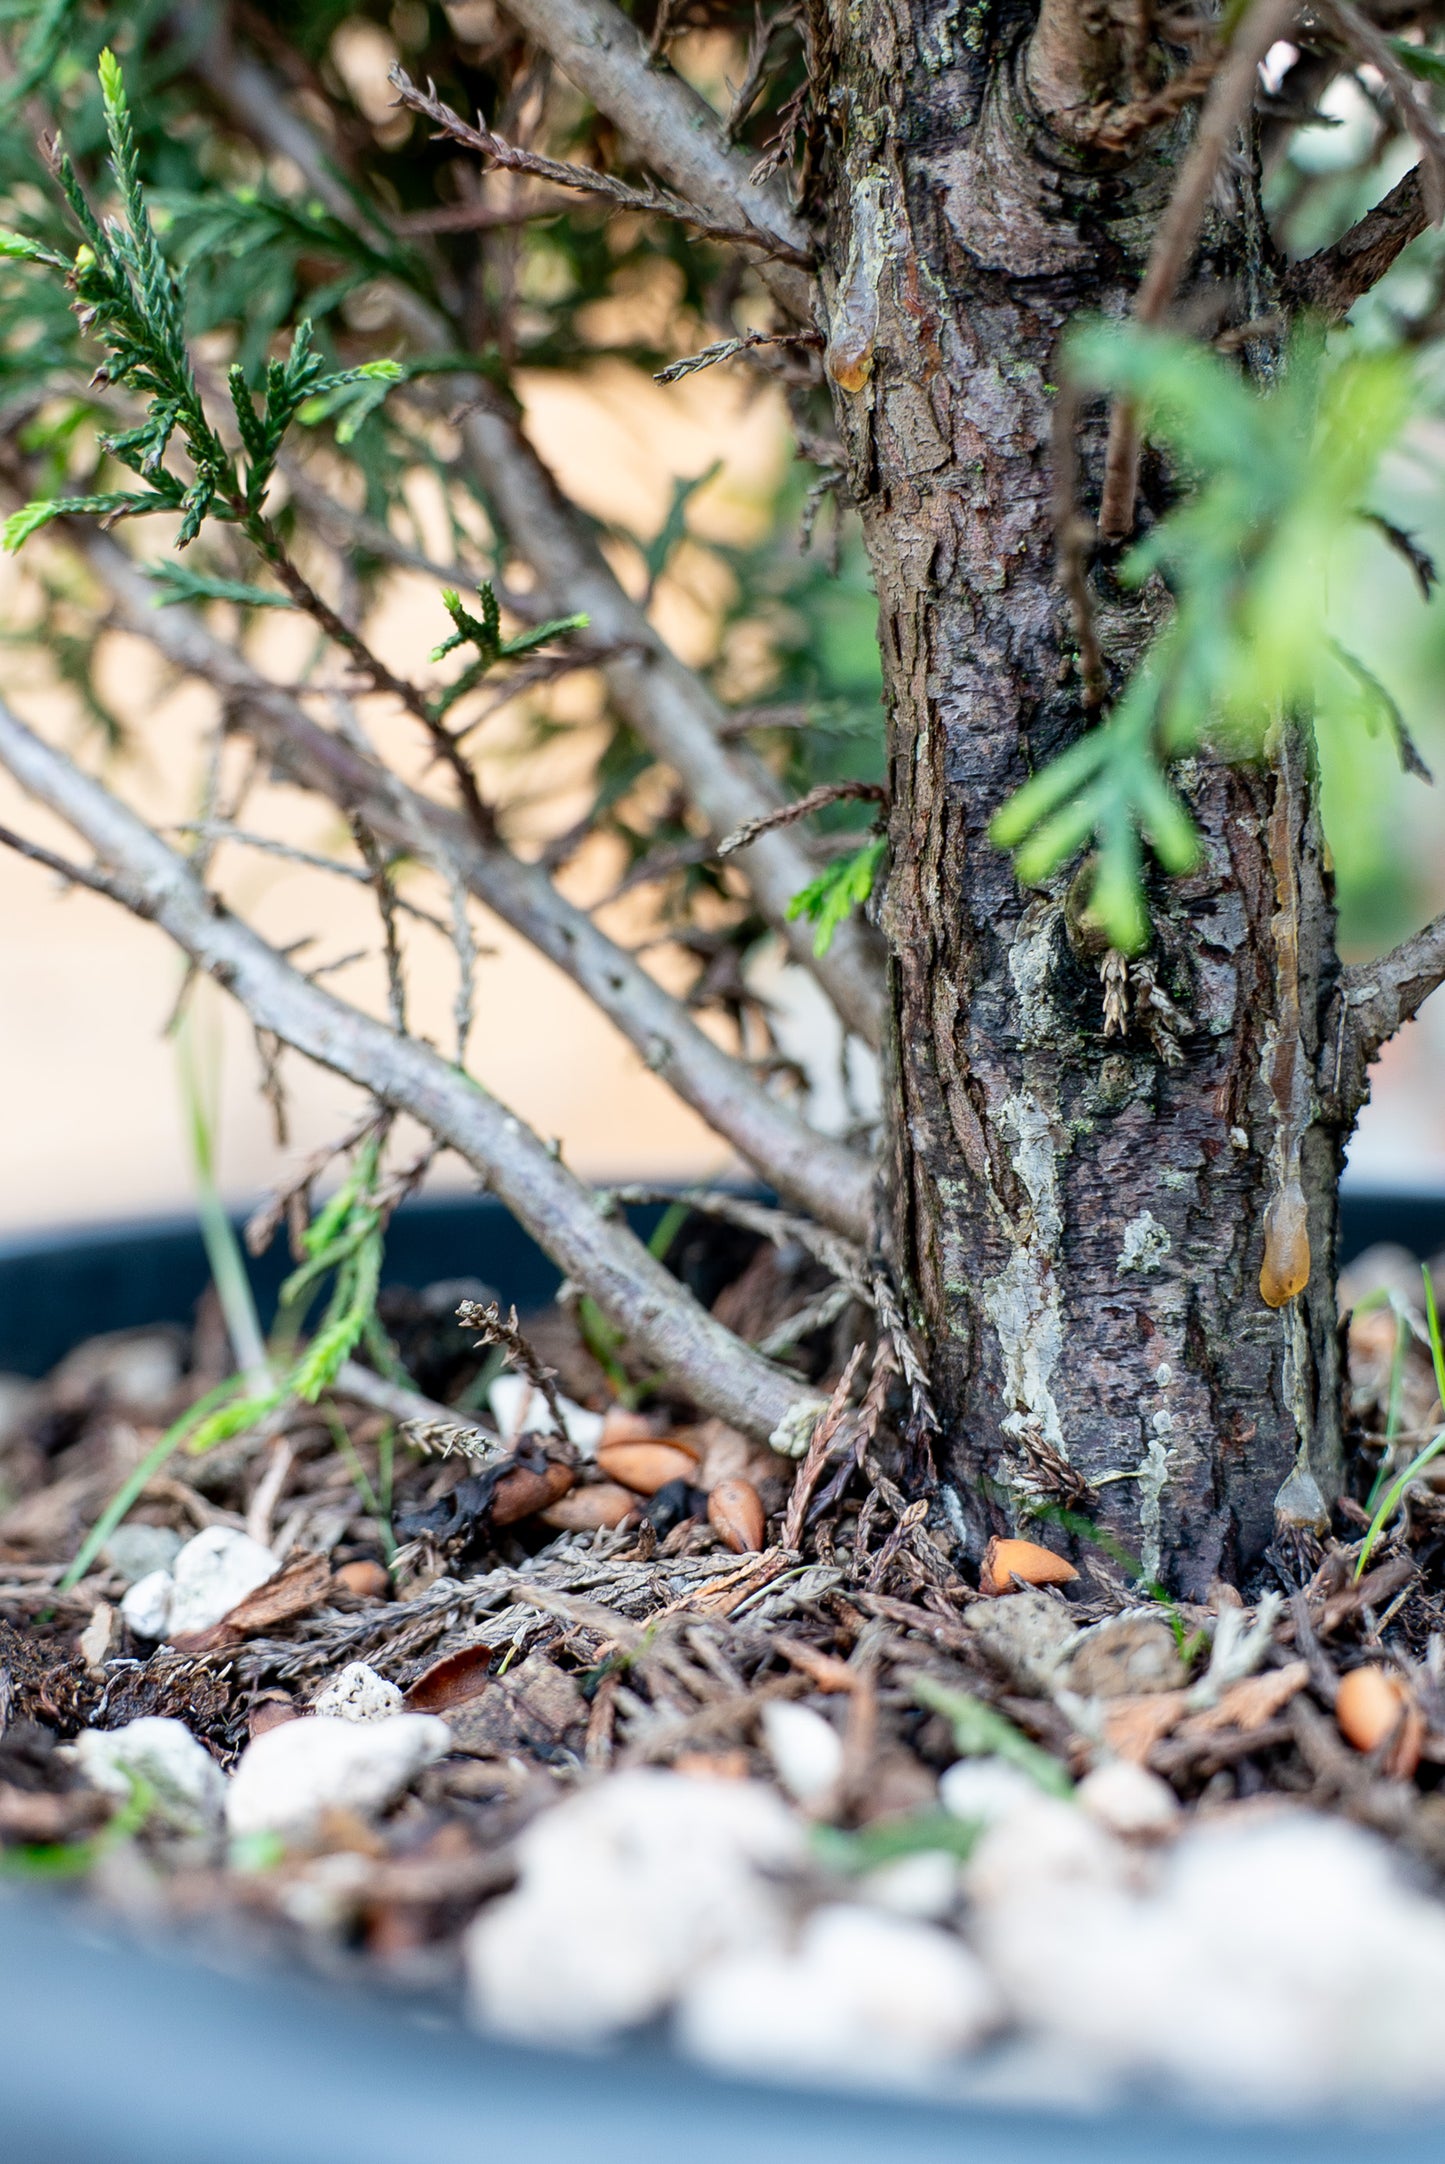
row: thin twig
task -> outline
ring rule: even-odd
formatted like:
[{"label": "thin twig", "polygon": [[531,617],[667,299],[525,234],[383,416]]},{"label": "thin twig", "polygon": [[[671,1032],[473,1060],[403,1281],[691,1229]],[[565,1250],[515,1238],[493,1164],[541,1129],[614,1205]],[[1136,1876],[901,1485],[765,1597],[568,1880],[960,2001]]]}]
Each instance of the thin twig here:
[{"label": "thin twig", "polygon": [[832,1443],[845,1417],[854,1382],[867,1347],[861,1340],[854,1348],[826,1407],[819,1418],[794,1483],[786,1510],[782,1533],[782,1547],[795,1551],[800,1550],[807,1508]]},{"label": "thin twig", "polygon": [[744,334],[716,342],[683,359],[669,365],[654,375],[653,380],[660,385],[669,385],[753,349],[780,346],[801,346],[817,350],[823,345],[821,334],[814,332],[782,333],[771,334],[750,330]]},{"label": "thin twig", "polygon": [[[1157,323],[1169,307],[1192,254],[1216,176],[1237,129],[1252,106],[1260,64],[1272,46],[1287,34],[1297,11],[1298,0],[1254,0],[1239,23],[1201,111],[1197,132],[1157,231],[1132,313],[1141,324]],[[1111,415],[1099,519],[1099,534],[1111,541],[1123,540],[1133,529],[1140,443],[1137,412],[1131,400],[1117,400]]]},{"label": "thin twig", "polygon": [[388,73],[400,104],[429,118],[442,136],[461,144],[504,170],[525,173],[555,185],[599,197],[617,211],[660,216],[689,226],[706,238],[745,245],[805,269],[811,266],[811,258],[803,251],[747,221],[724,221],[669,190],[633,187],[593,168],[560,162],[515,146],[482,125],[468,123],[437,96],[433,83],[425,93],[417,89],[398,62]]},{"label": "thin twig", "polygon": [[1420,85],[1399,60],[1390,41],[1350,0],[1326,0],[1326,13],[1333,18],[1350,50],[1378,73],[1403,124],[1419,146],[1421,194],[1430,223],[1438,225],[1445,216],[1445,138],[1423,98]]},{"label": "thin twig", "polygon": [[1055,400],[1052,423],[1052,502],[1058,576],[1069,603],[1078,651],[1078,663],[1085,709],[1098,708],[1107,694],[1107,682],[1088,583],[1088,558],[1098,534],[1079,508],[1077,431],[1080,403],[1079,388],[1065,370]]},{"label": "thin twig", "polygon": [[484,1344],[499,1348],[507,1360],[544,1399],[558,1435],[566,1438],[567,1429],[556,1385],[556,1371],[543,1363],[520,1329],[516,1307],[512,1306],[508,1316],[503,1317],[495,1300],[486,1305],[465,1299],[457,1308],[457,1319],[465,1328],[478,1330]]},{"label": "thin twig", "polygon": [[880,784],[850,780],[821,784],[791,803],[746,822],[723,839],[716,848],[715,856],[725,858],[748,846],[762,835],[778,827],[794,823],[835,802],[854,800],[865,800],[883,805],[887,803],[887,790]]},{"label": "thin twig", "polygon": [[115,883],[97,868],[78,865],[0,824],[0,844],[22,857],[54,873],[68,885],[76,885],[112,899],[118,898],[119,891]]}]

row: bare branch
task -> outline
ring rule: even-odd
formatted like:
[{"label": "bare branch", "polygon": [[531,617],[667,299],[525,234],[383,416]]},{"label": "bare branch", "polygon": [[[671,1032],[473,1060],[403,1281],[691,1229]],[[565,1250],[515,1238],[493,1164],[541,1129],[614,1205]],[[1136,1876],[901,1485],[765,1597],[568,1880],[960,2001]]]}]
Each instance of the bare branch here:
[{"label": "bare branch", "polygon": [[437,97],[433,83],[425,93],[416,87],[398,63],[391,68],[388,79],[397,91],[399,104],[430,119],[440,135],[476,152],[493,166],[549,181],[555,186],[600,197],[615,210],[663,217],[692,227],[704,237],[745,245],[805,269],[811,265],[811,257],[747,221],[721,221],[681,196],[658,189],[632,187],[604,171],[554,160],[513,145],[479,123],[470,124]]},{"label": "bare branch", "polygon": [[415,1039],[407,1039],[307,981],[202,887],[184,858],[168,847],[124,805],[0,705],[0,761],[24,789],[82,834],[115,878],[118,895],[134,913],[158,924],[193,961],[234,994],[254,1024],[370,1093],[381,1103],[414,1116],[437,1140],[462,1155],[572,1280],[587,1290],[615,1326],[707,1408],[753,1436],[793,1450],[803,1422],[815,1419],[821,1402],[794,1378],[769,1364],[709,1315],[624,1225],[600,1215],[594,1198],[528,1128],[478,1084]]},{"label": "bare branch", "polygon": [[724,123],[700,97],[666,67],[652,64],[643,35],[610,0],[508,0],[508,12],[569,78],[623,132],[646,163],[682,195],[721,221],[755,227],[788,250],[792,261],[765,263],[760,268],[773,296],[800,322],[811,321],[811,280],[795,264],[810,260],[809,234],[778,192],[755,183],[744,158],[728,143]]},{"label": "bare branch", "polygon": [[777,827],[795,823],[835,802],[861,799],[882,805],[887,803],[887,792],[881,785],[854,780],[820,784],[799,799],[752,820],[724,838],[717,846],[716,856],[725,858],[745,848],[763,834]]},{"label": "bare branch", "polygon": [[[1160,321],[1173,299],[1196,242],[1216,176],[1237,129],[1252,106],[1260,64],[1272,46],[1288,33],[1297,11],[1297,0],[1254,0],[1235,28],[1227,53],[1201,110],[1195,139],[1182,166],[1174,192],[1159,223],[1134,308],[1135,319],[1148,325]],[[1119,400],[1111,415],[1099,520],[1099,532],[1110,541],[1124,539],[1133,528],[1139,453],[1138,419],[1131,401]]]},{"label": "bare branch", "polygon": [[1326,1088],[1352,1114],[1368,1094],[1368,1068],[1382,1046],[1416,1015],[1426,999],[1445,981],[1445,917],[1444,913],[1372,964],[1355,965],[1344,970],[1331,1021],[1325,1035],[1322,1062],[1330,1065],[1334,1073],[1322,1078]]},{"label": "bare branch", "polygon": [[79,886],[112,899],[118,898],[113,881],[92,867],[81,866],[55,853],[4,825],[0,825],[0,845],[29,861],[56,874],[65,884]]},{"label": "bare branch", "polygon": [[1445,215],[1445,138],[1423,98],[1420,86],[1399,60],[1390,41],[1351,0],[1327,0],[1326,13],[1334,20],[1351,52],[1377,71],[1406,130],[1414,137],[1420,149],[1420,184],[1429,222],[1438,224]]},{"label": "bare branch", "polygon": [[[466,407],[460,425],[464,453],[510,543],[538,575],[534,603],[544,614],[588,613],[593,641],[615,652],[602,671],[611,699],[658,759],[671,767],[718,838],[778,803],[780,793],[768,772],[747,753],[722,744],[726,715],[705,685],[675,657],[618,582],[590,528],[566,499],[527,439],[516,414],[479,377],[452,376],[452,395]],[[809,926],[787,914],[790,901],[816,871],[805,852],[784,832],[763,836],[742,861],[760,909],[798,963],[818,979],[847,1026],[875,1047],[882,1041],[884,1003],[881,958],[873,931],[857,920],[840,925],[825,956],[815,956]],[[196,63],[211,91],[255,139],[295,159],[335,214],[364,229],[367,220],[318,147],[285,104],[283,90],[255,65],[207,46]],[[705,174],[719,164],[732,185],[741,166],[721,140],[711,111],[676,79],[648,66],[640,35],[610,7],[606,19],[624,34],[615,52],[598,60],[608,81],[616,62],[641,114],[654,114],[662,137],[675,143],[681,163],[671,171],[644,137],[636,137],[665,176],[705,202],[708,194],[687,186],[682,153],[690,143]],[[445,318],[411,292],[397,287],[394,302],[410,334],[424,345],[454,349],[456,338]],[[746,204],[772,206],[774,197],[747,184]],[[801,274],[775,263],[773,273],[797,280]],[[781,229],[785,238],[802,238],[785,219]],[[577,26],[567,0],[562,0],[567,22]],[[580,73],[572,78],[592,96]]]},{"label": "bare branch", "polygon": [[394,231],[403,236],[492,231],[514,227],[539,219],[558,216],[574,207],[571,192],[550,193],[542,190],[503,205],[477,201],[441,204],[432,209],[398,214],[393,218]]},{"label": "bare branch", "polygon": [[1284,281],[1285,300],[1295,310],[1315,310],[1332,323],[1344,319],[1355,302],[1379,282],[1403,250],[1426,230],[1430,220],[1425,200],[1420,167],[1416,166],[1370,211],[1334,243],[1291,267]]},{"label": "bare branch", "polygon": [[357,809],[374,832],[395,846],[412,850],[421,831],[455,868],[469,891],[558,965],[601,1009],[659,1075],[780,1192],[854,1238],[867,1238],[873,1170],[858,1154],[813,1130],[796,1112],[761,1088],[741,1063],[722,1050],[634,959],[561,895],[543,869],[523,863],[497,840],[479,838],[464,817],[411,790],[314,721],[294,697],[273,685],[183,606],[157,610],[152,589],[117,542],[84,527],[75,528],[74,539],[115,596],[123,621],[180,668],[209,682],[235,710],[265,751],[301,785],[319,790],[345,810]]}]

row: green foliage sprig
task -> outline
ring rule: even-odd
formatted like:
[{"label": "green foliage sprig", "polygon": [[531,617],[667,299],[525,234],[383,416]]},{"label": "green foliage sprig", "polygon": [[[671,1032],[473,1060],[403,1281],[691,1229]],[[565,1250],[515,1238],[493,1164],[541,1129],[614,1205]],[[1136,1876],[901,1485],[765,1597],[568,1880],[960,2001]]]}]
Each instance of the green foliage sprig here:
[{"label": "green foliage sprig", "polygon": [[1327,573],[1344,540],[1357,535],[1382,458],[1400,433],[1413,405],[1409,364],[1399,353],[1330,350],[1314,329],[1299,333],[1278,382],[1256,389],[1222,358],[1181,337],[1137,326],[1094,325],[1072,338],[1067,362],[1078,383],[1134,402],[1152,438],[1168,447],[1194,484],[1185,497],[1125,558],[1118,575],[1127,587],[1161,576],[1173,594],[1175,609],[1106,719],[1022,787],[996,815],[989,830],[1027,884],[1041,884],[1091,844],[1096,854],[1088,912],[1109,943],[1129,954],[1149,940],[1142,840],[1170,873],[1186,873],[1198,863],[1199,841],[1187,808],[1168,777],[1169,765],[1213,742],[1235,758],[1257,755],[1272,721],[1334,703],[1375,730],[1386,717],[1407,766],[1415,757],[1401,719],[1376,679],[1331,635]]},{"label": "green foliage sprig", "polygon": [[864,906],[871,896],[885,858],[887,837],[878,833],[857,850],[838,857],[790,899],[787,911],[789,919],[806,918],[815,925],[814,952],[820,957],[827,952],[838,929],[855,907]]},{"label": "green foliage sprig", "polygon": [[[38,499],[12,515],[3,528],[3,546],[12,551],[58,516],[126,517],[161,511],[181,514],[176,547],[192,542],[209,515],[241,525],[264,554],[273,548],[261,514],[283,440],[304,409],[321,418],[341,410],[353,431],[403,375],[399,363],[381,358],[348,371],[329,371],[315,347],[311,322],[298,323],[286,358],[267,361],[259,412],[239,362],[230,369],[228,388],[246,463],[239,468],[206,414],[185,341],[185,285],[160,248],[141,182],[135,135],[120,64],[108,49],[98,61],[102,106],[122,215],[102,221],[91,207],[67,153],[57,151],[54,175],[82,241],[72,260],[24,235],[0,233],[0,255],[60,271],[73,291],[77,320],[107,350],[95,384],[117,383],[147,401],[144,419],[130,429],[101,436],[101,449],[148,484],[145,490]],[[165,459],[177,436],[192,467],[189,479],[172,472]]]},{"label": "green foliage sprig", "polygon": [[587,628],[591,619],[584,613],[550,620],[507,639],[500,634],[500,606],[490,580],[480,586],[481,617],[474,616],[462,603],[455,589],[444,589],[441,597],[454,626],[453,632],[434,648],[429,658],[435,663],[466,644],[477,648],[477,657],[434,703],[433,711],[440,717],[477,684],[501,660],[518,658],[560,637]]}]

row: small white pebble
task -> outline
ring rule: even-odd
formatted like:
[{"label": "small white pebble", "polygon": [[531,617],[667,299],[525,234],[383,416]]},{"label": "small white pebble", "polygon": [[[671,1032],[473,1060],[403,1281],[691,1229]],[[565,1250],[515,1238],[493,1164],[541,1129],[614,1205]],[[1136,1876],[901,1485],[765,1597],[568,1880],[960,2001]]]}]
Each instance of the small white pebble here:
[{"label": "small white pebble", "polygon": [[220,1828],[227,1782],[216,1761],[180,1720],[148,1715],[113,1730],[86,1729],[75,1739],[74,1757],[89,1784],[120,1801],[128,1800],[138,1779],[152,1792],[147,1828],[210,1845]]},{"label": "small white pebble", "polygon": [[824,2075],[845,2081],[918,2078],[979,2042],[999,2021],[1000,1999],[982,1964],[956,1937],[931,1927],[847,1903],[822,1907],[809,1918],[794,1950],[765,1947],[740,1951],[706,1966],[687,1986],[676,2021],[683,2047],[716,2064],[751,2074]]},{"label": "small white pebble", "polygon": [[171,1639],[206,1630],[220,1622],[238,1603],[277,1573],[281,1567],[278,1557],[242,1531],[218,1525],[207,1527],[187,1542],[177,1555],[171,1571],[174,1586],[166,1632]]},{"label": "small white pebble", "polygon": [[120,1613],[127,1626],[140,1638],[158,1641],[164,1638],[168,1628],[174,1584],[171,1573],[164,1569],[156,1569],[130,1586],[120,1603]]},{"label": "small white pebble", "polygon": [[1040,1795],[1039,1785],[1020,1769],[997,1757],[961,1758],[940,1777],[939,1798],[945,1809],[959,1819],[989,1827],[1036,1803]]},{"label": "small white pebble", "polygon": [[316,1715],[285,1723],[262,1734],[248,1745],[232,1778],[227,1799],[227,1825],[234,1838],[268,1833],[302,1845],[316,1836],[327,1809],[344,1808],[365,1818],[379,1813],[399,1797],[416,1775],[451,1749],[452,1733],[446,1722],[436,1716],[402,1713],[360,1722]]},{"label": "small white pebble", "polygon": [[[498,1376],[488,1391],[488,1405],[503,1440],[508,1445],[524,1432],[554,1434],[556,1425],[544,1396],[523,1376],[509,1373]],[[593,1458],[603,1435],[604,1416],[582,1407],[560,1393],[558,1398],[568,1438],[584,1458]]]},{"label": "small white pebble", "polygon": [[356,1661],[342,1668],[312,1702],[312,1713],[353,1722],[371,1721],[404,1710],[404,1696],[400,1689],[364,1662]]},{"label": "small white pebble", "polygon": [[1080,1807],[1110,1832],[1123,1836],[1151,1837],[1169,1833],[1180,1820],[1180,1807],[1174,1792],[1162,1778],[1125,1759],[1114,1759],[1096,1767],[1079,1785],[1075,1796]]},{"label": "small white pebble", "polygon": [[786,1924],[782,1876],[807,1864],[805,1829],[774,1789],[760,1781],[701,1780],[655,1769],[633,1769],[601,1780],[531,1821],[514,1845],[520,1880],[515,1891],[484,1908],[465,1936],[464,1948],[473,2010],[486,2027],[550,2042],[600,2040],[661,2015],[704,1962],[722,1952],[773,1944]]},{"label": "small white pebble", "polygon": [[781,1699],[765,1704],[762,1715],[764,1739],[780,1784],[797,1802],[806,1805],[822,1800],[835,1784],[842,1769],[843,1747],[838,1733],[821,1714],[810,1708]]},{"label": "small white pebble", "polygon": [[864,1900],[893,1914],[921,1921],[940,1922],[947,1918],[957,1903],[960,1889],[959,1857],[946,1851],[934,1849],[897,1858],[868,1872],[858,1883],[858,1893]]}]

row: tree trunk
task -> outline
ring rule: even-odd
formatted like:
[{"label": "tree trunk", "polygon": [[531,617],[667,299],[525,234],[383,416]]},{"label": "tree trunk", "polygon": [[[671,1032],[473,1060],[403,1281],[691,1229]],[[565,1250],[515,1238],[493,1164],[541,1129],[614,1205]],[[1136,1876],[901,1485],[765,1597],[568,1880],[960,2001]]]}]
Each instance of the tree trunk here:
[{"label": "tree trunk", "polygon": [[[1079,916],[1087,868],[1025,892],[986,828],[1017,786],[1089,725],[1054,551],[1050,441],[1061,337],[1075,318],[1127,310],[1191,125],[1181,119],[1121,160],[1070,143],[1068,110],[1093,94],[1048,38],[1073,10],[1048,7],[1030,45],[1032,9],[880,0],[834,16],[835,106],[842,131],[831,253],[829,373],[876,580],[890,719],[891,865],[882,916],[891,956],[890,1241],[930,1363],[941,1422],[939,1474],[958,1491],[976,1543],[1060,1502],[1094,1521],[1181,1594],[1254,1573],[1278,1522],[1317,1526],[1340,1477],[1333,1255],[1342,1130],[1319,1117],[1320,1019],[1336,977],[1332,909],[1306,729],[1288,723],[1254,766],[1194,759],[1176,776],[1206,844],[1201,871],[1181,881],[1152,876],[1153,949],[1107,986]],[[1212,210],[1194,275],[1229,283],[1232,321],[1255,317],[1271,302],[1271,268],[1246,157],[1229,208]],[[1111,685],[1123,684],[1168,601],[1157,583],[1128,594],[1103,558],[1090,577]],[[1272,1288],[1301,1251],[1290,1225],[1296,1173],[1308,1203],[1309,1277],[1303,1293],[1269,1306],[1260,1284],[1270,1209]],[[1097,511],[1104,416],[1089,410],[1080,442],[1083,508]],[[1145,458],[1141,516],[1164,504],[1169,478]],[[1106,1028],[1106,995],[1128,1002],[1124,1030]]]}]

